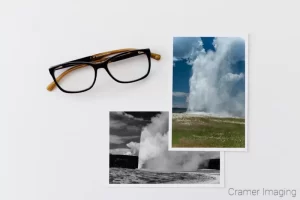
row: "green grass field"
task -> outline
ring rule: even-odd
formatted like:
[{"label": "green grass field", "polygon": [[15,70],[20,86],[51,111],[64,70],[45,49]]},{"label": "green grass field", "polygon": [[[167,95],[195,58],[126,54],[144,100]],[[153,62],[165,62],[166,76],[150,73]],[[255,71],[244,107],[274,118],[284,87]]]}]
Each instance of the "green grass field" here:
[{"label": "green grass field", "polygon": [[173,114],[172,125],[172,147],[178,148],[182,147],[189,148],[187,147],[196,148],[245,148],[245,119],[241,118],[225,118],[202,116],[189,116],[185,114]]}]

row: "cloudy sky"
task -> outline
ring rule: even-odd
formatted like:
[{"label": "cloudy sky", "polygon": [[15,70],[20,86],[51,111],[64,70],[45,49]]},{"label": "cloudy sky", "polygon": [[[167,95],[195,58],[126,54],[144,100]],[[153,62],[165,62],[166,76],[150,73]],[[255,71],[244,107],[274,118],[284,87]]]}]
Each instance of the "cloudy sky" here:
[{"label": "cloudy sky", "polygon": [[151,123],[151,118],[161,113],[159,112],[110,112],[110,154],[133,155],[138,155],[139,150],[139,146],[142,128]]},{"label": "cloudy sky", "polygon": [[205,50],[214,50],[214,46],[212,45],[214,37],[200,38],[202,37],[176,37],[173,41],[173,107],[186,108],[187,106],[187,98],[189,91],[189,80],[192,74],[192,65],[187,60],[192,59],[197,55],[192,55],[197,49],[200,51],[202,50],[198,47],[202,45]]},{"label": "cloudy sky", "polygon": [[[188,97],[190,90],[190,86],[189,82],[192,75],[193,61],[197,58],[200,53],[206,53],[209,51],[216,52],[216,47],[214,44],[215,37],[175,37],[173,40],[173,107],[187,108]],[[235,51],[231,51],[237,54],[242,54],[237,56],[239,58],[243,57],[242,53],[244,52],[244,49],[236,49]],[[245,65],[239,67],[239,72],[244,71]],[[240,48],[245,46],[239,46]]]}]

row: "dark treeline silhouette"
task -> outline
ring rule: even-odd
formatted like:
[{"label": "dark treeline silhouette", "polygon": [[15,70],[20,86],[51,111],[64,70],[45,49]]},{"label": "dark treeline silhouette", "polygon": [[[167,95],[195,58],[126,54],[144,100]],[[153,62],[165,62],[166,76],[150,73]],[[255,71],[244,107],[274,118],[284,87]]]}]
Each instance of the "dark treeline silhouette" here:
[{"label": "dark treeline silhouette", "polygon": [[114,155],[110,154],[110,169],[111,167],[118,168],[125,168],[134,169],[138,168],[138,156],[119,155]]},{"label": "dark treeline silhouette", "polygon": [[215,169],[220,170],[220,159],[210,159],[208,163],[208,164],[207,168],[210,169]]},{"label": "dark treeline silhouette", "polygon": [[[110,168],[122,168],[137,169],[138,167],[138,156],[119,155],[116,155],[110,154]],[[209,159],[205,165],[206,166],[199,166],[199,168],[203,168],[220,170],[220,159]]]}]

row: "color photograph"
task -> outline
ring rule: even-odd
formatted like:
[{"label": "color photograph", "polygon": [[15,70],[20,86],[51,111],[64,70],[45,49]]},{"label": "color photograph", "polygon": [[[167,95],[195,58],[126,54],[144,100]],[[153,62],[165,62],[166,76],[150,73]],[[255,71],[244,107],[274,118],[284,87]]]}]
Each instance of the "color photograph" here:
[{"label": "color photograph", "polygon": [[223,152],[198,152],[168,151],[168,144],[169,120],[169,112],[110,112],[110,121],[109,180],[109,185],[137,185],[152,186],[150,185],[161,186],[184,185],[223,187],[223,156]]},{"label": "color photograph", "polygon": [[246,151],[246,146],[247,88],[247,41],[246,37],[173,37],[173,86],[172,109],[172,127],[170,139],[171,150],[201,150],[205,149],[214,150],[237,150]]}]

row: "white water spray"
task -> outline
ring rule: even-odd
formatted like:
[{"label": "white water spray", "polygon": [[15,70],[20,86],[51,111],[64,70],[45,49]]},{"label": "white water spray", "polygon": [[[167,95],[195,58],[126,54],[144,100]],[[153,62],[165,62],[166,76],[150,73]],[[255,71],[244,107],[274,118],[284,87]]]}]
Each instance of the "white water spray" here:
[{"label": "white water spray", "polygon": [[216,152],[173,152],[168,150],[168,117],[168,112],[165,112],[152,119],[152,123],[143,129],[141,136],[139,156],[139,164],[138,168],[143,169],[155,171],[173,172],[186,171],[196,171],[201,163],[205,162],[206,159],[216,156]]},{"label": "white water spray", "polygon": [[188,112],[204,112],[229,116],[244,117],[245,113],[245,87],[236,87],[245,83],[245,77],[244,73],[234,73],[232,66],[238,61],[243,61],[245,56],[245,44],[243,39],[239,38],[215,38],[214,43],[215,51],[203,52],[205,51],[198,52],[197,58],[193,61],[192,74],[190,81],[190,90],[188,108]]}]

